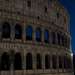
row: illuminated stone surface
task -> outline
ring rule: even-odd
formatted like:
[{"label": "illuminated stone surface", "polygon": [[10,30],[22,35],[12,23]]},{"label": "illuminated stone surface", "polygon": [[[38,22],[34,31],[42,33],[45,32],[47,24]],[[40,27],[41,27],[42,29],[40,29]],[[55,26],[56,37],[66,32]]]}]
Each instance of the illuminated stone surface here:
[{"label": "illuminated stone surface", "polygon": [[68,13],[66,9],[56,0],[0,0],[0,64],[0,74],[3,75],[73,75],[72,61],[70,44],[71,38],[69,30],[70,18]]}]

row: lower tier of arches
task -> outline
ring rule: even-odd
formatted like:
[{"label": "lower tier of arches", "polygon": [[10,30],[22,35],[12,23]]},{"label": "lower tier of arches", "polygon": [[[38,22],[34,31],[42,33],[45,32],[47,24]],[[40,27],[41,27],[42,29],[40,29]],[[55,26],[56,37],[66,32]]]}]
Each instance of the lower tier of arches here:
[{"label": "lower tier of arches", "polygon": [[55,70],[59,69],[63,70],[66,69],[64,70],[72,69],[72,61],[71,57],[67,55],[62,56],[51,54],[53,55],[47,54],[46,53],[43,57],[43,55],[39,53],[37,53],[34,55],[33,56],[31,52],[26,53],[26,55],[24,56],[19,52],[14,53],[13,50],[10,54],[7,52],[3,52],[3,53],[0,58],[0,70],[3,71],[7,71],[11,70],[11,67],[13,67],[13,70],[24,70],[22,69],[27,70],[35,70],[33,69],[38,70],[45,70],[43,69],[48,70],[52,69]]}]

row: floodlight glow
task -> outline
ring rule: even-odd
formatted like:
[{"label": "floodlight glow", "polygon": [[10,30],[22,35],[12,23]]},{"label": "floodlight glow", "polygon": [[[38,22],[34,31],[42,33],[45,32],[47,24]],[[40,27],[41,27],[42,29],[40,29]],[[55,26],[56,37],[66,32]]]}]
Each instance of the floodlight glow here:
[{"label": "floodlight glow", "polygon": [[71,57],[73,57],[73,53],[71,53]]}]

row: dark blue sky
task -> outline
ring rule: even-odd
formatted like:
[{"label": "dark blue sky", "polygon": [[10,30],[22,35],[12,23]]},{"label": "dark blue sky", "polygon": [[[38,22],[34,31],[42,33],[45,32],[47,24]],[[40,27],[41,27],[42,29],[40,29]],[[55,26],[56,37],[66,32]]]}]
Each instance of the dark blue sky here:
[{"label": "dark blue sky", "polygon": [[75,0],[59,0],[64,6],[65,7],[66,7],[70,15],[70,30],[72,39],[71,44],[72,42],[72,49],[75,54]]}]

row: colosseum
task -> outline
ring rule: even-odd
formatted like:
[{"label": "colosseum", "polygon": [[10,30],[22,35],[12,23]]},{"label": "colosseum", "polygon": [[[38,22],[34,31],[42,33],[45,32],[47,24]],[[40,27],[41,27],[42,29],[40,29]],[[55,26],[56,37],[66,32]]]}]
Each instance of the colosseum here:
[{"label": "colosseum", "polygon": [[73,68],[72,59],[71,52],[72,54],[71,47],[71,38],[69,30],[70,26],[70,16],[66,8],[64,8],[58,0],[0,0],[0,75],[73,75]]}]

